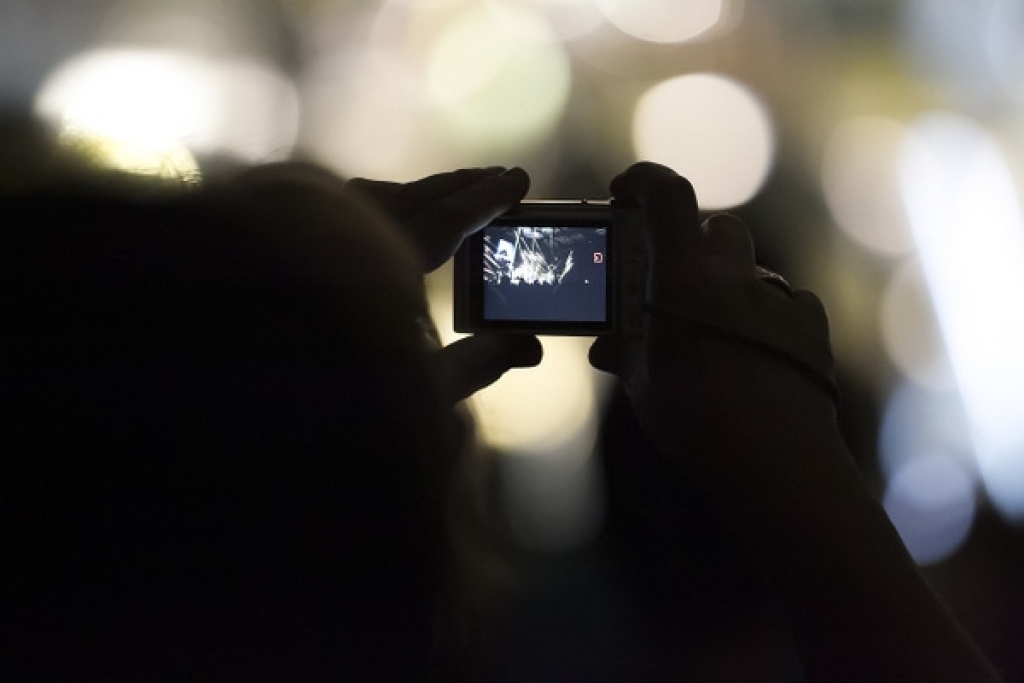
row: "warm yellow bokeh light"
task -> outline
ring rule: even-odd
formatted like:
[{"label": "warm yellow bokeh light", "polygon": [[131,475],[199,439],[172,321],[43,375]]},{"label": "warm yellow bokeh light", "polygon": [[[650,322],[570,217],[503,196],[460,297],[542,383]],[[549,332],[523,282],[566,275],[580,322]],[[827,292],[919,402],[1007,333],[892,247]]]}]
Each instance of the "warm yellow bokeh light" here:
[{"label": "warm yellow bokeh light", "polygon": [[475,395],[472,401],[482,434],[489,443],[510,451],[535,451],[557,450],[564,445],[579,440],[580,432],[593,429],[595,408],[593,371],[587,360],[587,353],[591,340],[568,337],[548,337],[543,339],[544,359],[539,367],[509,373],[497,383]]},{"label": "warm yellow bokeh light", "polygon": [[[545,357],[539,367],[511,370],[493,385],[474,395],[470,400],[483,441],[514,454],[559,455],[576,459],[589,457],[596,433],[598,384],[602,375],[590,367],[587,355],[592,339],[579,337],[541,337]],[[451,281],[453,275],[448,265],[426,277],[431,314],[443,343],[448,344],[467,335],[453,332]]]},{"label": "warm yellow bokeh light", "polygon": [[711,30],[724,18],[723,0],[596,0],[596,4],[609,22],[625,33],[640,40],[658,43],[675,43],[691,40]]},{"label": "warm yellow bokeh light", "polygon": [[174,51],[115,48],[102,48],[76,56],[56,68],[44,82],[35,100],[36,113],[66,130],[66,139],[73,140],[97,161],[107,159],[117,168],[151,174],[153,166],[187,164],[186,154],[222,154],[248,161],[261,161],[288,156],[295,139],[298,123],[298,101],[293,87],[283,76],[265,66],[238,60],[216,60]]},{"label": "warm yellow bokeh light", "polygon": [[246,162],[257,163],[286,159],[291,155],[298,135],[300,115],[299,97],[295,85],[281,72],[262,63],[238,59],[209,61],[204,67],[213,80],[216,106],[216,122],[207,129],[208,137],[197,136],[185,142],[199,152],[227,154]]},{"label": "warm yellow bokeh light", "polygon": [[771,168],[774,155],[774,135],[771,117],[760,99],[746,87],[729,78],[713,74],[695,74],[678,77],[659,83],[642,95],[635,109],[633,121],[633,140],[636,158],[654,161],[667,165],[688,178],[694,185],[700,205],[707,209],[722,209],[741,204],[754,196],[763,184]]},{"label": "warm yellow bokeh light", "polygon": [[571,78],[568,56],[541,15],[526,8],[517,8],[514,20],[517,25],[529,28],[529,33],[547,35],[549,39],[539,40],[526,37],[527,31],[510,30],[508,16],[501,22],[491,13],[482,8],[465,12],[450,23],[434,44],[428,63],[427,88],[434,111],[451,140],[464,147],[480,150],[510,151],[543,139],[558,122],[567,103]]},{"label": "warm yellow bokeh light", "polygon": [[311,68],[302,86],[307,115],[303,138],[309,153],[325,164],[348,176],[360,176],[406,182],[437,171],[435,155],[429,147],[433,137],[428,126],[428,107],[415,75],[404,60],[385,50],[364,48],[326,57]]},{"label": "warm yellow bokeh light", "polygon": [[913,251],[914,244],[900,192],[899,171],[900,152],[908,132],[907,127],[896,121],[879,117],[857,117],[842,122],[832,134],[823,159],[822,179],[826,200],[837,223],[849,236],[862,245],[883,255],[902,255]]},{"label": "warm yellow bokeh light", "polygon": [[[598,398],[607,386],[606,377],[590,368],[586,355],[592,340],[587,338],[544,337],[544,359],[539,367],[511,370],[490,387],[476,394],[469,402],[477,421],[478,434],[483,442],[497,447],[501,452],[500,480],[504,513],[514,538],[526,547],[552,552],[569,550],[585,544],[599,531],[604,509],[599,464],[592,456],[596,440],[599,416]],[[449,344],[464,336],[452,331],[452,273],[449,265],[429,275],[426,280],[430,309],[443,343]]]},{"label": "warm yellow bokeh light", "polygon": [[427,12],[442,12],[463,6],[478,1],[476,0],[385,0],[396,6],[400,6],[407,10]]},{"label": "warm yellow bokeh light", "polygon": [[36,99],[36,111],[46,118],[98,137],[118,140],[125,145],[137,145],[143,148],[170,147],[198,134],[205,137],[215,115],[213,85],[204,70],[202,61],[194,57],[172,52],[117,49],[101,49],[74,57],[54,70],[41,87]]}]

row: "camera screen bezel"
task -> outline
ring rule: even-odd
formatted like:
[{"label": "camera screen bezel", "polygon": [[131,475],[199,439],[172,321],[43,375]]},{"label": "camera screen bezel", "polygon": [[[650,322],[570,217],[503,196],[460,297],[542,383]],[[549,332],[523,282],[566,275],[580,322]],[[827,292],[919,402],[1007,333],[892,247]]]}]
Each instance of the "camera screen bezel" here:
[{"label": "camera screen bezel", "polygon": [[492,320],[484,317],[484,294],[486,286],[483,277],[484,229],[478,231],[465,240],[455,259],[454,322],[456,332],[498,331],[508,333],[593,336],[607,334],[616,329],[618,313],[616,280],[617,274],[615,215],[610,205],[584,202],[524,202],[491,222],[486,226],[591,229],[605,229],[605,315],[603,321],[551,320],[538,319]]}]

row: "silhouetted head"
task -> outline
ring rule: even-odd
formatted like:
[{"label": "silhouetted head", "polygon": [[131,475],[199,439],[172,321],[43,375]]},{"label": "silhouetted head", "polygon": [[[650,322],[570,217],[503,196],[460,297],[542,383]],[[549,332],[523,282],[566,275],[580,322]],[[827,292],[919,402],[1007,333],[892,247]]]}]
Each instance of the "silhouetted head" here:
[{"label": "silhouetted head", "polygon": [[324,172],[293,165],[258,170],[221,184],[185,191],[60,181],[0,197],[0,316],[3,320],[0,401],[4,421],[1,482],[6,562],[15,571],[4,587],[4,641],[12,676],[148,680],[192,678],[333,679],[416,678],[426,670],[441,544],[435,466],[453,448],[449,425],[426,369],[426,341],[419,319],[426,311],[418,258],[393,225]]}]

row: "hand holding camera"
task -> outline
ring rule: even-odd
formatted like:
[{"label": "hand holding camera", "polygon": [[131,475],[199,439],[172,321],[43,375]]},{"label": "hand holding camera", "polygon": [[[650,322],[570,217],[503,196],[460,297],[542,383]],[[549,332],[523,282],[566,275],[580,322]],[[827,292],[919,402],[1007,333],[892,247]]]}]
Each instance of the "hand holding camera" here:
[{"label": "hand holding camera", "polygon": [[782,412],[783,407],[805,416],[813,405],[827,424],[833,423],[834,383],[827,320],[821,303],[811,292],[791,291],[782,279],[757,267],[750,235],[739,220],[727,214],[716,214],[701,224],[693,188],[686,180],[663,166],[640,162],[619,176],[610,184],[617,201],[640,207],[650,260],[646,298],[647,328],[643,340],[621,336],[598,339],[591,350],[591,362],[598,368],[615,374],[624,380],[642,422],[654,439],[669,445],[691,438],[694,427],[732,429],[736,422],[761,421],[784,425],[790,417]]},{"label": "hand holding camera", "polygon": [[[434,175],[409,183],[399,183],[356,178],[347,183],[346,188],[368,197],[379,205],[399,226],[419,250],[425,273],[435,270],[451,258],[464,239],[518,203],[529,189],[529,176],[521,169],[492,168],[463,169]],[[436,349],[432,356],[432,368],[445,401],[455,403],[496,381],[510,368],[534,366],[541,361],[542,350],[537,339],[524,335],[478,334],[443,347],[431,322],[424,316],[425,332]]]},{"label": "hand holding camera", "polygon": [[692,186],[668,168],[640,162],[616,178],[610,186],[617,201],[640,206],[650,258],[645,333],[641,338],[625,335],[601,336],[591,348],[591,363],[622,378],[642,426],[664,451],[706,492],[780,598],[808,680],[999,680],[920,576],[880,505],[868,491],[839,433],[835,418],[835,389],[826,315],[820,301],[809,292],[791,291],[783,279],[756,267],[750,234],[736,217],[719,214],[701,223]]},{"label": "hand holding camera", "polygon": [[368,197],[382,207],[399,225],[418,248],[424,260],[424,271],[432,272],[449,260],[466,237],[514,206],[525,196],[531,182],[523,169],[492,167],[463,169],[429,176],[409,183],[402,183],[355,178],[347,183],[346,187]]},{"label": "hand holding camera", "polygon": [[[759,419],[765,405],[780,405],[775,396],[787,396],[786,404],[795,406],[793,387],[808,389],[809,401],[824,406],[823,417],[830,425],[835,390],[827,321],[819,300],[810,292],[793,292],[781,277],[757,267],[747,229],[733,216],[718,214],[700,224],[694,191],[688,182],[666,167],[640,162],[612,181],[613,202],[571,201],[522,202],[467,238],[456,255],[454,319],[457,331],[600,336],[590,353],[593,366],[621,377],[632,397],[639,417],[653,437],[667,446],[692,437],[690,416],[712,426],[720,421],[709,409],[727,410],[731,420]],[[774,378],[757,381],[758,375],[767,373]]]}]

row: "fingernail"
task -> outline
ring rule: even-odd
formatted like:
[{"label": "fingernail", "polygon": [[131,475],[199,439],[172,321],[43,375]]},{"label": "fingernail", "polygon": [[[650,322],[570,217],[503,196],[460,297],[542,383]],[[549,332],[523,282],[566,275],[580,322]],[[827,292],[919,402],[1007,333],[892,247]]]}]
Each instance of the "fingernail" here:
[{"label": "fingernail", "polygon": [[501,176],[506,177],[523,176],[527,176],[526,171],[520,167],[516,166],[508,169],[501,173]]}]

